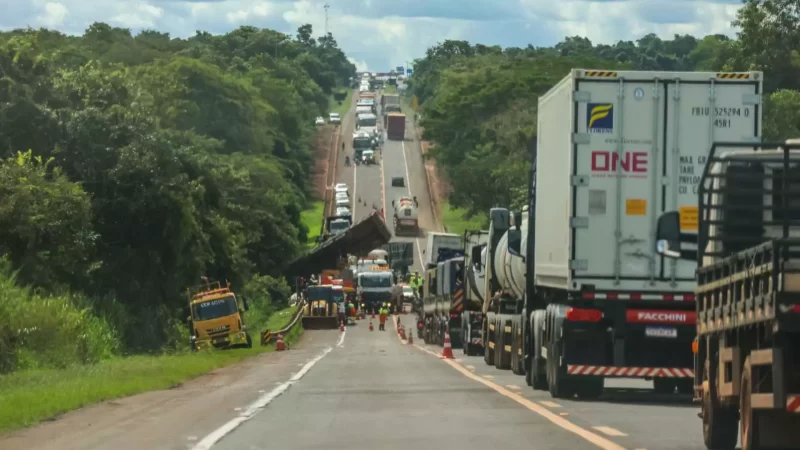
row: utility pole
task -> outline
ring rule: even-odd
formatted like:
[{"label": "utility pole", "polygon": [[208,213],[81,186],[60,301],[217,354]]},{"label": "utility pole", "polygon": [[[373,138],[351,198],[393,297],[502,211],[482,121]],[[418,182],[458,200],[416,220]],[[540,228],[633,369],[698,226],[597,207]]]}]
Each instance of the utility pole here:
[{"label": "utility pole", "polygon": [[330,7],[330,6],[327,2],[324,6],[325,12],[325,36],[327,36],[329,31],[328,30],[328,11]]}]

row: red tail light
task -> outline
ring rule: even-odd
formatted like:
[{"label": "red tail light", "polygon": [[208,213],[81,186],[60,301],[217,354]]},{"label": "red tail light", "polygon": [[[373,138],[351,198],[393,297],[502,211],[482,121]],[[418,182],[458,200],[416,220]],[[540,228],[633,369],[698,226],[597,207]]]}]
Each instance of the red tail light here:
[{"label": "red tail light", "polygon": [[424,322],[420,322],[422,321],[418,322],[417,327],[419,328],[423,328],[424,326]]},{"label": "red tail light", "polygon": [[591,309],[573,308],[568,308],[566,314],[566,320],[574,322],[598,322],[602,319],[603,315],[602,311],[598,310]]},{"label": "red tail light", "polygon": [[454,319],[459,317],[459,314],[451,313],[450,316],[451,319]]}]

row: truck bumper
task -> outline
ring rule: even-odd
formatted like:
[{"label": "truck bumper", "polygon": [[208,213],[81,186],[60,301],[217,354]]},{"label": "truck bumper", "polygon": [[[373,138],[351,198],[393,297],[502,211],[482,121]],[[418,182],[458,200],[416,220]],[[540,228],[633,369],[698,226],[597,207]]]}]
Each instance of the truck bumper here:
[{"label": "truck bumper", "polygon": [[201,339],[196,341],[194,345],[196,350],[221,349],[229,348],[247,344],[247,337],[245,331],[241,331],[236,333],[231,333],[227,335]]},{"label": "truck bumper", "polygon": [[[692,352],[692,344],[696,335],[696,329],[693,312],[686,310],[663,309],[650,309],[634,308],[621,302],[602,308],[604,318],[597,322],[562,321],[563,333],[561,340],[561,355],[568,375],[581,376],[655,379],[660,378],[694,378],[694,356]],[[686,318],[682,323],[674,318]]]}]

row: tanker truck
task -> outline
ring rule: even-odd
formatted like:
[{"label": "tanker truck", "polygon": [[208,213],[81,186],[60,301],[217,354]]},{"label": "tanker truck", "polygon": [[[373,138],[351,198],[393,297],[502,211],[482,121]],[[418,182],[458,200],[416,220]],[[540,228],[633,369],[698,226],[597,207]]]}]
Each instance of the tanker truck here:
[{"label": "tanker truck", "polygon": [[392,201],[393,210],[393,224],[396,236],[404,234],[411,236],[417,236],[419,232],[418,221],[418,203],[415,197],[407,196],[400,196]]},{"label": "tanker truck", "polygon": [[531,149],[529,204],[519,216],[499,207],[491,211],[482,325],[485,363],[526,375],[526,383],[557,398],[596,398],[602,394],[606,377],[650,379],[658,393],[692,393],[694,373],[692,347],[696,332],[695,295],[695,265],[691,261],[667,260],[654,250],[658,215],[665,210],[680,210],[682,233],[697,233],[697,186],[713,141],[757,142],[761,133],[760,95],[763,75],[759,72],[729,73],[606,71],[576,69],[539,99],[538,132]]}]

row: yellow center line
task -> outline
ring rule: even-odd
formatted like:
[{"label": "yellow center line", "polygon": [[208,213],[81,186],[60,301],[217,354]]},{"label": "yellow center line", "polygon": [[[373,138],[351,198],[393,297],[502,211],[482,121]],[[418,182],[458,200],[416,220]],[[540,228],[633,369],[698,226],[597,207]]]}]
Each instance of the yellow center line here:
[{"label": "yellow center line", "polygon": [[[565,430],[575,434],[598,447],[604,450],[628,450],[623,447],[609,440],[604,437],[589,430],[583,428],[546,409],[546,408],[510,391],[502,386],[470,372],[470,371],[449,360],[445,359],[443,361],[466,377],[483,384],[504,396],[518,403],[533,412],[539,415]],[[415,344],[415,347],[425,352],[438,357],[434,352]]]}]

